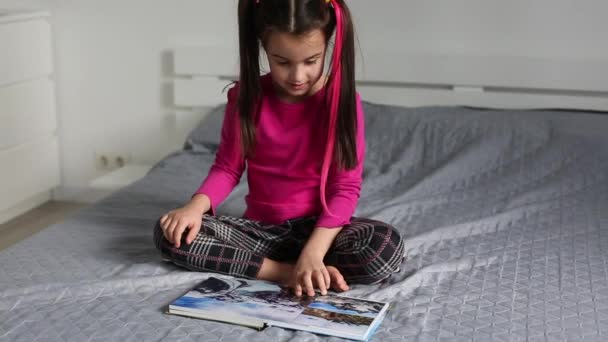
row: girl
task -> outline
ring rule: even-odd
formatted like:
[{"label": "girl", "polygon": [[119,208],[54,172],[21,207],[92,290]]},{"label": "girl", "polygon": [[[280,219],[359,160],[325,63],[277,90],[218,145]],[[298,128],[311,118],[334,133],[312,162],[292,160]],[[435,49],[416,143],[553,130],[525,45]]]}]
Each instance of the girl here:
[{"label": "girl", "polygon": [[[240,56],[240,79],[229,91],[219,148],[209,174],[187,204],[162,216],[156,226],[154,240],[163,257],[189,269],[278,282],[290,287],[297,296],[314,296],[317,287],[324,296],[330,288],[338,292],[349,290],[348,283],[376,284],[398,271],[405,251],[398,230],[384,223],[368,219],[352,217],[360,194],[365,147],[362,104],[354,86],[354,33],[349,10],[343,0],[240,0],[238,5]],[[250,192],[246,197],[247,208],[242,218],[213,215],[216,209],[238,183],[245,168]],[[324,63],[330,37],[335,33],[335,42],[328,76],[324,77]],[[259,53],[262,46],[269,61],[270,73],[260,77]]]}]

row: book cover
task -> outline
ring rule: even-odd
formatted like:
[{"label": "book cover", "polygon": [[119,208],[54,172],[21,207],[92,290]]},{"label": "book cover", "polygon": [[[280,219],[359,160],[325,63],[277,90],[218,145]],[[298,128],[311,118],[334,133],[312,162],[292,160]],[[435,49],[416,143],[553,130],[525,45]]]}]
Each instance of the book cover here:
[{"label": "book cover", "polygon": [[225,277],[209,277],[197,285],[193,289],[170,304],[167,313],[236,324],[262,329],[268,326],[274,326],[358,340],[368,340],[382,321],[389,307],[388,303],[348,297],[330,292],[325,296],[318,294],[314,297],[303,296],[297,297],[288,289],[269,282]]}]

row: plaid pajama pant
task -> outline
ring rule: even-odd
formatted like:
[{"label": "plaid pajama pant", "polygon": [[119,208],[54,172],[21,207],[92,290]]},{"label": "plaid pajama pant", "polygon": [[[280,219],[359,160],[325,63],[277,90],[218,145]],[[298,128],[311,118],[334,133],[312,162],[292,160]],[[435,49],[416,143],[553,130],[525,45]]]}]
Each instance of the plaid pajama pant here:
[{"label": "plaid pajama pant", "polygon": [[[255,279],[261,267],[264,257],[277,261],[295,263],[316,222],[316,217],[310,217],[288,220],[279,225],[264,223],[247,219],[227,216],[213,216],[204,214],[201,230],[190,245],[186,245],[184,233],[178,249],[164,237],[158,220],[154,232],[154,242],[162,257],[178,265],[194,271],[214,272],[234,276]],[[371,284],[380,282],[387,279],[394,273],[399,271],[404,258],[404,244],[398,231],[390,225],[375,220],[353,217],[350,224],[344,226],[335,239],[324,259],[324,264],[336,267],[348,283]]]}]

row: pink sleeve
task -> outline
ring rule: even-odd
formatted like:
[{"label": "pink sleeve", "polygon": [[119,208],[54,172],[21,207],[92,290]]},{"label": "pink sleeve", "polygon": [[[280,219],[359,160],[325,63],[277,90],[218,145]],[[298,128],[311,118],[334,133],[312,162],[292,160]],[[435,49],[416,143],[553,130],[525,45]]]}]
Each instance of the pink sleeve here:
[{"label": "pink sleeve", "polygon": [[350,223],[351,217],[355,211],[360,194],[364,161],[365,151],[364,118],[363,107],[358,93],[356,97],[357,115],[357,130],[356,135],[357,165],[351,170],[336,169],[335,164],[330,168],[328,178],[326,194],[327,198],[327,205],[330,212],[323,210],[316,224],[317,227],[332,228],[339,228]]},{"label": "pink sleeve", "polygon": [[216,155],[214,164],[211,167],[209,173],[195,194],[204,194],[208,196],[211,202],[211,214],[215,214],[215,210],[225,199],[239,182],[245,167],[245,162],[241,153],[240,138],[240,128],[236,110],[237,102],[236,86],[228,90],[228,99],[222,127],[220,142]]}]

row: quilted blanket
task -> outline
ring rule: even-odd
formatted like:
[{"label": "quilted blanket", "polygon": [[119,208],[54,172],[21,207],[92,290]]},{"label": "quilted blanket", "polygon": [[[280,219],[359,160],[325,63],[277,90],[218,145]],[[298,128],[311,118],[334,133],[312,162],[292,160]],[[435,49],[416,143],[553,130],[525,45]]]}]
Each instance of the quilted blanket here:
[{"label": "quilted blanket", "polygon": [[[354,285],[346,295],[393,302],[394,306],[372,339],[377,341],[564,340],[606,341],[608,327],[608,115],[594,112],[491,110],[457,107],[406,108],[365,103],[367,148],[363,188],[356,215],[387,221],[399,229],[406,243],[406,258],[400,272],[381,285]],[[165,157],[143,179],[0,253],[0,341],[315,341],[333,338],[275,328],[258,331],[243,327],[164,314],[167,304],[211,274],[187,271],[161,259],[151,240],[155,221],[165,212],[186,202],[208,171],[214,159],[214,144],[194,132],[183,149]],[[219,210],[221,214],[242,215],[247,187],[244,178]],[[218,123],[204,122],[207,130]]]}]

